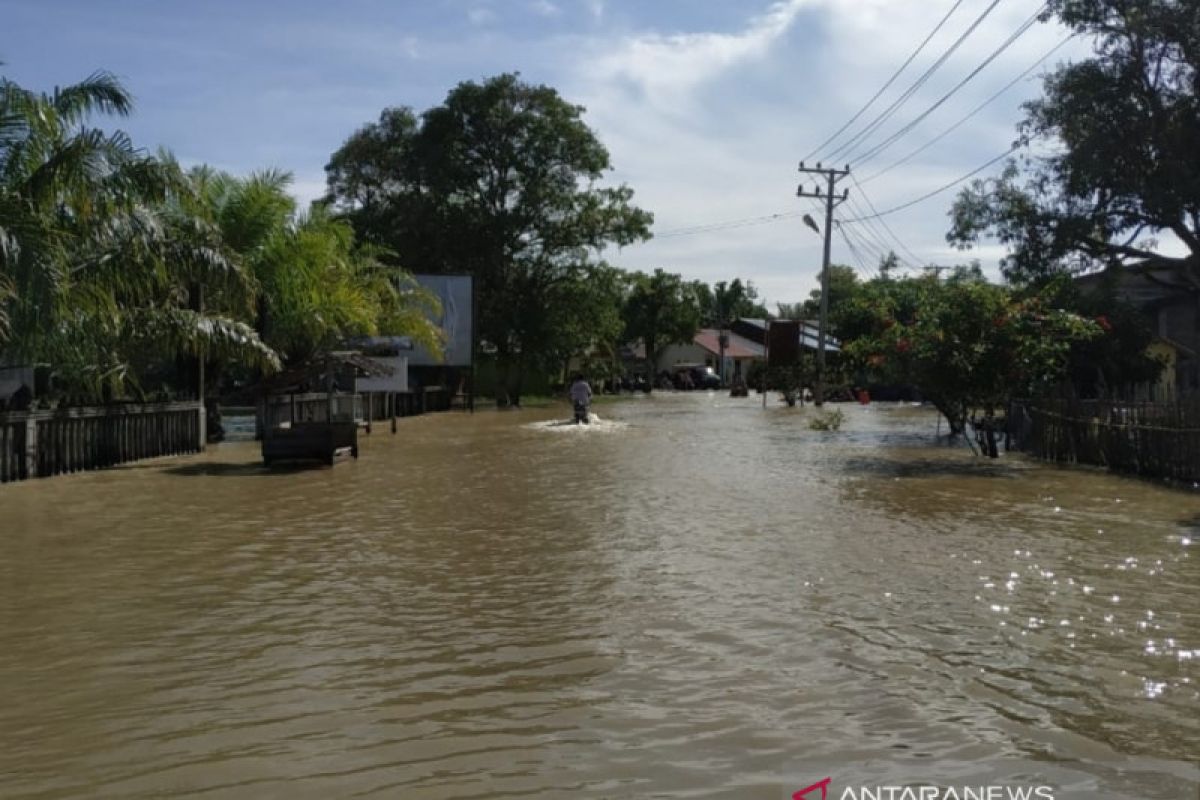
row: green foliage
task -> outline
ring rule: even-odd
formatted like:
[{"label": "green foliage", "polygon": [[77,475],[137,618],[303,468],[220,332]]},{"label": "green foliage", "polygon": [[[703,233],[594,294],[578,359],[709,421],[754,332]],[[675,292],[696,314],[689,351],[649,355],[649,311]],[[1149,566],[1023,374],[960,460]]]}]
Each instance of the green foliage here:
[{"label": "green foliage", "polygon": [[838,431],[845,420],[844,412],[840,409],[833,409],[831,410],[819,410],[809,417],[808,424],[809,428],[813,430],[824,431]]},{"label": "green foliage", "polygon": [[[100,398],[138,389],[132,364],[152,345],[174,349],[175,353],[220,349],[268,370],[279,365],[275,355],[250,331],[242,330],[228,317],[195,312],[185,320],[179,314],[188,304],[190,286],[210,284],[233,294],[248,289],[248,279],[209,225],[192,214],[191,186],[174,163],[136,150],[126,133],[104,131],[88,124],[93,114],[128,114],[131,97],[113,76],[98,72],[82,82],[47,94],[33,92],[0,77],[0,352],[11,361],[52,363],[59,386],[79,397]],[[148,329],[170,333],[148,343],[142,333]]]},{"label": "green foliage", "polygon": [[[1003,266],[1009,278],[1022,283],[1040,280],[1053,273],[1122,265],[1155,270],[1164,279],[1200,288],[1200,148],[1200,103],[1195,92],[1200,75],[1200,4],[1174,0],[1051,0],[1047,10],[1080,35],[1094,39],[1094,57],[1061,65],[1044,80],[1044,97],[1027,104],[1021,141],[1053,144],[1052,154],[1010,163],[998,178],[976,182],[960,194],[954,208],[950,241],[967,248],[989,235],[1012,249]],[[1167,232],[1180,239],[1186,252],[1181,256],[1158,252],[1154,238]]]},{"label": "green foliage", "polygon": [[731,282],[719,281],[710,287],[707,283],[697,282],[696,287],[697,300],[699,305],[702,325],[714,328],[726,327],[736,318],[756,318],[763,319],[769,316],[767,308],[757,301],[759,293],[751,281],[744,282],[739,278],[734,278]]},{"label": "green foliage", "polygon": [[1045,294],[1016,294],[1010,289],[965,276],[960,280],[941,282],[932,276],[870,283],[845,312],[843,321],[848,335],[842,346],[847,356],[886,382],[913,384],[945,414],[953,432],[962,432],[969,409],[998,407],[1014,396],[1031,396],[1045,391],[1061,379],[1067,367],[1073,344],[1099,336],[1103,329],[1095,322],[1051,306]]},{"label": "green foliage", "polygon": [[572,336],[561,325],[564,315],[545,313],[563,299],[564,285],[591,278],[597,266],[589,258],[610,244],[625,245],[648,237],[652,215],[631,205],[632,192],[627,186],[603,187],[597,184],[610,168],[608,153],[582,119],[582,109],[564,101],[552,88],[524,83],[515,74],[504,74],[485,81],[460,83],[442,103],[419,116],[404,108],[385,110],[378,121],[359,130],[333,155],[327,168],[329,200],[367,242],[385,247],[416,271],[470,273],[476,278],[480,337],[496,354],[512,395],[519,397],[523,372],[559,356],[559,338]]},{"label": "green foliage", "polygon": [[622,315],[625,323],[625,340],[641,340],[645,346],[646,357],[654,364],[663,348],[671,344],[690,342],[700,326],[702,312],[695,285],[685,282],[680,275],[657,269],[650,275],[640,272],[632,274],[632,286],[626,299]]},{"label": "green foliage", "polygon": [[295,202],[287,192],[292,179],[290,174],[274,170],[253,173],[243,179],[200,166],[189,174],[199,196],[198,213],[210,222],[233,251],[254,283],[250,297],[210,294],[207,300],[246,320],[268,344],[290,362],[298,362],[349,337],[375,334],[408,335],[435,352],[441,345],[439,332],[430,321],[437,302],[400,269],[383,264],[372,248],[357,245],[350,223],[334,218],[324,206],[316,205],[306,214],[297,213]]}]

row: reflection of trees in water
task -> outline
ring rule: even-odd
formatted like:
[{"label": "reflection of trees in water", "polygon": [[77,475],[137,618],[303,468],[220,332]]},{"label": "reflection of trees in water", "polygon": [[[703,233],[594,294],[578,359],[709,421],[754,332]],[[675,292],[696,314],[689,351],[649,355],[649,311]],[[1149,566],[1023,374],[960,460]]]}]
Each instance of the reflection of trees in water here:
[{"label": "reflection of trees in water", "polygon": [[1023,515],[1018,502],[1030,491],[1028,485],[1022,486],[1030,470],[1029,465],[974,457],[956,448],[890,451],[880,448],[867,453],[852,455],[843,461],[842,468],[846,478],[837,484],[843,503],[864,504],[879,508],[890,516],[927,519],[944,515],[967,516],[985,515],[990,517],[998,514],[1014,519]]}]

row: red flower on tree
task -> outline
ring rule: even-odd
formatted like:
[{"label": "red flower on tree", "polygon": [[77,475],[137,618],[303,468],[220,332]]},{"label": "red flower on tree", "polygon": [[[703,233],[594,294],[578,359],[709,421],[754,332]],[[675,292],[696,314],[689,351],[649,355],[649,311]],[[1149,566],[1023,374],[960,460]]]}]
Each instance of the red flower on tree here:
[{"label": "red flower on tree", "polygon": [[1106,315],[1099,315],[1095,320],[1100,326],[1103,329],[1107,332],[1112,331],[1113,327]]}]

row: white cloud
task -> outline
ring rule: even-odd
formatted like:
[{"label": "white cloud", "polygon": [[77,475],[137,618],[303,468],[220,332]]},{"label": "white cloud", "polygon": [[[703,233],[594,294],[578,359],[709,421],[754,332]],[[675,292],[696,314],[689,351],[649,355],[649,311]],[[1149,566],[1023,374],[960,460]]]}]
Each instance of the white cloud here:
[{"label": "white cloud", "polygon": [[[634,32],[611,40],[593,40],[562,93],[588,107],[587,120],[611,151],[618,179],[636,189],[635,202],[656,213],[656,230],[805,209],[795,197],[797,161],[857,111],[908,56],[941,16],[916,0],[793,0],[775,3],[734,31]],[[771,303],[806,297],[819,271],[822,240],[790,218],[766,224],[655,240],[606,255],[612,262],[638,269],[661,267],[709,281],[741,276],[755,281]],[[934,146],[866,187],[877,210],[890,209],[950,182],[1005,150],[1014,138],[1021,100],[1037,93],[1039,84],[1031,78]],[[878,171],[936,136],[1031,64],[1062,36],[1060,28],[1037,25],[950,101],[879,157],[854,168],[859,177]],[[1024,0],[997,8],[964,45],[869,141],[880,142],[947,92],[1036,9],[1037,0]],[[993,247],[961,254],[946,245],[947,213],[957,187],[886,219],[892,230],[917,257],[909,257],[881,227],[866,231],[879,251],[894,249],[912,263],[961,263],[977,257],[993,269],[1000,253]],[[860,124],[883,109],[939,56],[985,7],[982,2],[961,8]],[[833,260],[853,264],[851,250],[835,234]],[[858,205],[867,208],[860,189],[848,183]],[[862,213],[846,205],[842,217]]]},{"label": "white cloud", "polygon": [[491,9],[484,6],[477,6],[468,10],[467,15],[468,19],[473,25],[480,26],[487,25],[496,21],[497,17],[496,13]]},{"label": "white cloud", "polygon": [[637,85],[651,101],[667,100],[671,94],[696,86],[740,62],[762,56],[779,37],[787,31],[806,0],[785,0],[773,4],[767,12],[753,20],[745,31],[736,34],[712,33],[646,34],[632,36],[607,53],[595,59],[588,67],[601,80],[625,80]]},{"label": "white cloud", "polygon": [[558,16],[561,12],[560,8],[550,0],[534,0],[530,4],[530,9],[534,12],[543,16],[550,17]]}]

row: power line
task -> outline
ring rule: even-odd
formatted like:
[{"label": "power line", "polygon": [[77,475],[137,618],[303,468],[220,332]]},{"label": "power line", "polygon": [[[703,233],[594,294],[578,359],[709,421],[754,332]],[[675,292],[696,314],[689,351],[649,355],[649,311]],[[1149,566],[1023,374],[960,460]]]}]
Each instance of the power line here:
[{"label": "power line", "polygon": [[1014,79],[936,137],[928,141],[920,147],[880,171],[876,172],[860,181],[856,181],[856,185],[860,186],[875,179],[897,167],[906,163],[956,130],[988,105],[997,99],[1026,77],[1076,35],[1072,33],[1067,35]]},{"label": "power line", "polygon": [[869,257],[877,262],[882,261],[886,256],[886,250],[881,249],[878,245],[870,240],[863,234],[862,230],[847,225],[844,220],[839,220],[839,227],[846,232],[846,234],[855,238],[861,248]]},{"label": "power line", "polygon": [[1008,150],[968,173],[938,188],[919,197],[895,207],[868,216],[849,219],[842,221],[850,223],[879,218],[908,208],[932,197],[964,181],[1011,154],[1020,148],[1017,144]]},{"label": "power line", "polygon": [[[872,222],[868,222],[857,225],[857,233],[862,239],[873,244],[876,250],[881,253],[896,252],[896,247],[889,242],[886,235]],[[858,203],[850,203],[854,215],[859,217],[866,216],[868,212],[863,209]],[[902,260],[906,260],[901,256],[896,256]]]},{"label": "power line", "polygon": [[993,0],[987,7],[940,57],[899,97],[864,128],[829,154],[826,160],[831,160],[850,148],[858,145],[888,120],[907,100],[911,98],[966,40],[986,18],[1001,0]]},{"label": "power line", "polygon": [[835,224],[838,231],[850,251],[852,256],[858,265],[860,274],[867,275],[867,267],[860,253],[841,226],[840,222],[835,220]]},{"label": "power line", "polygon": [[878,267],[869,266],[874,258],[874,263],[880,263],[881,259],[877,254],[869,252],[864,256],[851,238],[852,235],[858,235],[851,229],[844,226],[839,219],[836,221],[837,229],[861,267],[860,271],[865,278],[873,278],[878,276]]},{"label": "power line", "polygon": [[941,29],[964,0],[957,0],[953,5],[921,43],[873,96],[848,121],[819,145],[808,155],[804,157],[803,161],[808,161],[855,123],[893,83],[922,51],[929,42]]},{"label": "power line", "polygon": [[[923,260],[907,247],[907,246],[894,232],[884,219],[880,216],[876,220],[899,246],[906,253],[914,259],[913,265],[919,267]],[[878,214],[878,210],[865,191],[853,175],[850,177],[867,203],[872,213]]]},{"label": "power line", "polygon": [[773,214],[741,219],[715,222],[673,229],[655,234],[655,238],[665,238],[732,229],[742,227],[765,224],[779,220],[799,217],[804,212],[781,212]]},{"label": "power line", "polygon": [[1029,17],[982,62],[957,84],[923,112],[902,127],[886,139],[862,154],[851,159],[860,165],[874,158],[913,129],[975,77],[989,65],[1033,26],[1046,6],[1044,4],[1039,10]]}]

